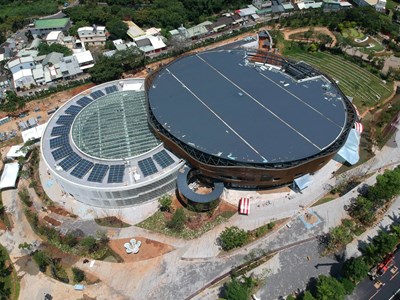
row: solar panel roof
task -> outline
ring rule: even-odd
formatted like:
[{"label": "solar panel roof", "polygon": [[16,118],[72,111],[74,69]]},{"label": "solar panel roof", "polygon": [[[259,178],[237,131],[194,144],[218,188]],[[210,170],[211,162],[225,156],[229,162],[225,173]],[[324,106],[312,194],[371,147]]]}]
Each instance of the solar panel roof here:
[{"label": "solar panel roof", "polygon": [[124,165],[111,165],[107,182],[110,183],[119,183],[123,181],[123,178],[125,167]]},{"label": "solar panel roof", "polygon": [[75,119],[75,115],[61,115],[56,122],[57,124],[70,125],[71,125],[74,119]]},{"label": "solar panel roof", "polygon": [[76,101],[76,103],[83,107],[87,106],[87,105],[93,101],[93,100],[85,96],[81,98]]},{"label": "solar panel roof", "polygon": [[71,175],[76,177],[79,178],[83,178],[90,170],[93,166],[95,164],[85,159],[82,159],[74,169],[72,170]]},{"label": "solar panel roof", "polygon": [[118,91],[118,90],[117,86],[113,85],[114,86],[109,86],[105,88],[106,93],[108,94]]},{"label": "solar panel roof", "polygon": [[50,140],[50,149],[54,149],[68,144],[69,143],[67,134],[62,136],[59,136],[55,138],[51,139]]},{"label": "solar panel roof", "polygon": [[56,136],[67,135],[69,133],[70,127],[71,126],[57,126],[52,128],[51,136]]},{"label": "solar panel roof", "polygon": [[81,161],[81,157],[77,154],[73,152],[71,153],[59,163],[59,167],[60,166],[66,171],[70,169]]},{"label": "solar panel roof", "polygon": [[109,166],[108,165],[100,164],[95,164],[88,178],[88,181],[93,182],[98,182],[98,183],[102,182],[109,168]]},{"label": "solar panel roof", "polygon": [[72,147],[71,149],[70,145],[64,145],[64,146],[53,151],[52,152],[53,157],[56,161],[61,159],[67,156],[72,152]]},{"label": "solar panel roof", "polygon": [[154,160],[163,168],[165,168],[174,163],[174,161],[168,153],[164,150],[163,150],[153,155]]},{"label": "solar panel roof", "polygon": [[150,107],[159,124],[177,139],[198,150],[217,157],[244,162],[274,163],[298,160],[317,154],[330,145],[340,136],[346,123],[347,114],[343,96],[339,90],[325,78],[320,77],[301,82],[294,80],[291,76],[275,69],[257,67],[246,60],[246,51],[211,51],[188,56],[177,60],[161,71],[154,79],[148,93]]},{"label": "solar panel roof", "polygon": [[82,109],[82,107],[76,105],[72,105],[68,107],[65,111],[65,113],[72,115],[77,115]]},{"label": "solar panel roof", "polygon": [[146,158],[146,159],[138,161],[138,165],[144,176],[145,177],[157,173],[157,169],[152,159],[153,158]]}]

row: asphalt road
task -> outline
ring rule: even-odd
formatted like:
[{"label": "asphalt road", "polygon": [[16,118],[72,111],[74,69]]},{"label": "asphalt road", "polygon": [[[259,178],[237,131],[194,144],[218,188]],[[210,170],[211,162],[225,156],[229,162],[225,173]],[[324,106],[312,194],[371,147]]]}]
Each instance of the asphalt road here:
[{"label": "asphalt road", "polygon": [[[400,299],[400,276],[399,271],[393,274],[390,269],[383,275],[377,279],[385,285],[378,289],[377,290],[374,286],[375,281],[374,281],[369,278],[367,278],[358,285],[357,288],[353,294],[352,299],[373,300],[389,300]],[[394,265],[400,269],[400,252],[398,249],[395,254],[394,261]]]}]

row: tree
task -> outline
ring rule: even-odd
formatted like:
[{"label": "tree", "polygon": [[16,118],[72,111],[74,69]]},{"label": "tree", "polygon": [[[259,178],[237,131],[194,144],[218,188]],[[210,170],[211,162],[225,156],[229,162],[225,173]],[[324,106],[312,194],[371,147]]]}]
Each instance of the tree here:
[{"label": "tree", "polygon": [[344,288],[340,282],[336,279],[335,278],[330,276],[320,275],[318,278],[316,286],[316,295],[318,300],[343,300],[345,297],[345,292]]},{"label": "tree", "polygon": [[250,293],[248,290],[248,288],[243,285],[235,278],[232,279],[232,280],[224,285],[224,293],[225,299],[230,300],[248,300]]},{"label": "tree", "polygon": [[246,231],[235,226],[231,227],[229,227],[224,230],[219,236],[219,241],[222,248],[226,251],[231,250],[231,249],[243,246],[247,241],[248,239],[248,235]]},{"label": "tree", "polygon": [[313,295],[312,295],[310,291],[306,291],[302,297],[301,299],[304,300],[316,300]]},{"label": "tree", "polygon": [[40,251],[35,252],[33,256],[33,260],[35,261],[39,268],[41,272],[45,272],[46,270],[46,268],[49,264],[51,260],[47,255],[47,254],[42,251],[38,250]]},{"label": "tree", "polygon": [[95,238],[92,236],[87,236],[80,241],[80,245],[82,246],[84,250],[90,253],[95,252],[98,248],[97,242]]},{"label": "tree", "polygon": [[39,55],[45,55],[49,54],[53,52],[56,52],[64,54],[64,56],[68,56],[73,54],[72,50],[65,46],[57,43],[54,43],[50,45],[44,42],[41,42],[38,47]]},{"label": "tree", "polygon": [[369,268],[365,261],[364,261],[363,257],[359,257],[355,258],[351,258],[345,262],[343,267],[344,275],[353,282],[356,283],[360,281],[366,277],[368,273]]},{"label": "tree", "polygon": [[400,194],[400,167],[397,167],[393,170],[386,170],[384,174],[377,176],[377,181],[375,185],[369,189],[367,197],[372,200],[376,201],[380,204],[379,200],[384,200],[383,203],[395,196]]},{"label": "tree", "polygon": [[186,220],[186,216],[184,211],[183,208],[178,208],[173,215],[171,220],[167,223],[167,226],[171,229],[175,231],[180,231],[184,228],[184,224]]},{"label": "tree", "polygon": [[355,284],[350,280],[346,278],[342,278],[339,280],[343,287],[346,295],[351,295],[355,288]]},{"label": "tree", "polygon": [[383,231],[380,231],[378,235],[373,239],[373,243],[376,247],[377,254],[376,252],[376,254],[383,258],[384,256],[393,251],[395,247],[398,243],[398,239],[396,235],[394,234]]},{"label": "tree", "polygon": [[84,271],[78,268],[74,267],[72,269],[74,281],[76,283],[78,283],[84,280],[85,280],[85,275]]},{"label": "tree", "polygon": [[349,214],[354,218],[364,225],[368,225],[374,222],[375,220],[375,213],[374,204],[370,199],[360,196],[359,195],[351,205],[349,209]]},{"label": "tree", "polygon": [[89,69],[89,73],[91,74],[92,80],[93,82],[97,84],[113,80],[119,79],[124,71],[120,65],[116,65],[114,60],[111,58],[105,57],[103,56],[95,65],[95,66]]},{"label": "tree", "polygon": [[171,209],[172,199],[170,195],[163,195],[159,200],[159,206],[161,211],[170,212]]},{"label": "tree", "polygon": [[125,38],[127,34],[127,30],[129,29],[126,23],[117,18],[113,18],[106,23],[106,27],[109,32],[111,35],[110,39],[125,39]]}]

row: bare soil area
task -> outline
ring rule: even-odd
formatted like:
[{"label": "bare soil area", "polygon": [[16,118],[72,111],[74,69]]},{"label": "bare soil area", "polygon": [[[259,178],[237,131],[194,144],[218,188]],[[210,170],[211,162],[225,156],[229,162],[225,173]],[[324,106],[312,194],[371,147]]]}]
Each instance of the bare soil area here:
[{"label": "bare soil area", "polygon": [[136,239],[136,241],[141,241],[141,245],[140,250],[137,254],[127,254],[124,247],[124,244],[129,242],[130,238],[121,239],[117,240],[110,240],[109,245],[113,251],[117,253],[119,256],[123,258],[124,262],[133,262],[145,260],[157,257],[169,252],[175,250],[175,248],[169,245],[158,242],[153,240],[138,236],[139,237],[131,237]]},{"label": "bare soil area", "polygon": [[[302,39],[291,39],[291,37],[289,36],[299,33],[307,32],[311,29],[316,33],[321,33],[327,35],[331,37],[333,41],[331,45],[332,47],[336,45],[337,41],[336,37],[328,28],[324,27],[301,27],[303,28],[291,29],[286,29],[282,31],[282,32],[284,36],[285,40],[292,40],[304,42],[306,40]],[[312,42],[313,39],[308,40]]]}]

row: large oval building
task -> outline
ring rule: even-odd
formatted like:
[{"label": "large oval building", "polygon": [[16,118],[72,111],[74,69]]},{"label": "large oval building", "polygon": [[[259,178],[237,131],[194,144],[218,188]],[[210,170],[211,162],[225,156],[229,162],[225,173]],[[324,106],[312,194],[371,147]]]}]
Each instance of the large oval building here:
[{"label": "large oval building", "polygon": [[130,79],[128,80],[116,81],[96,86],[75,96],[56,111],[49,121],[42,138],[41,147],[42,155],[49,171],[65,192],[73,196],[76,200],[92,206],[116,208],[133,206],[156,199],[160,196],[175,189],[177,174],[184,162],[164,147],[161,141],[156,138],[150,130],[147,121],[146,104],[144,86],[144,79]]},{"label": "large oval building", "polygon": [[146,79],[147,101],[150,125],[155,133],[172,152],[186,160],[200,175],[205,181],[223,181],[226,187],[255,188],[265,188],[285,185],[305,174],[315,172],[327,163],[343,145],[356,119],[354,108],[332,79],[305,63],[287,60],[279,56],[268,53],[252,52],[241,50],[221,50],[194,54],[182,57],[165,66]]}]

